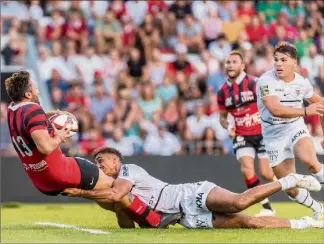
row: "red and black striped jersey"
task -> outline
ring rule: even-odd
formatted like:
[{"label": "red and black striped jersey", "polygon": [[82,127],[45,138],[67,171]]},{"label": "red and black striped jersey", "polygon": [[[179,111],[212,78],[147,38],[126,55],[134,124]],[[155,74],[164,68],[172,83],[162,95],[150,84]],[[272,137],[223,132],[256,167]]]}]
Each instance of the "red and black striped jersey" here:
[{"label": "red and black striped jersey", "polygon": [[244,71],[237,79],[234,83],[227,81],[219,90],[217,95],[217,99],[220,110],[226,110],[233,115],[235,121],[236,133],[238,135],[244,136],[253,135],[257,135],[261,134],[261,126],[260,115],[257,106],[256,83],[256,78],[248,75]]}]

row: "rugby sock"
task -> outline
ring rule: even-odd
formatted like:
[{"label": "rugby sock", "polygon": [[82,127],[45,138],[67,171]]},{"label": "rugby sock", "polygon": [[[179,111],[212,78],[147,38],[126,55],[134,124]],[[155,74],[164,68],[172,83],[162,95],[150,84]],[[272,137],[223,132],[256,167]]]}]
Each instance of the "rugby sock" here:
[{"label": "rugby sock", "polygon": [[324,184],[324,165],[322,164],[321,164],[322,166],[319,172],[318,172],[314,174],[311,174],[322,184]]},{"label": "rugby sock", "polygon": [[322,204],[312,198],[308,190],[302,188],[298,188],[299,192],[298,194],[294,199],[294,200],[303,205],[307,207],[312,209],[315,212],[320,212],[322,208]]},{"label": "rugby sock", "polygon": [[302,220],[289,220],[291,227],[291,229],[304,229],[308,227],[309,227],[306,221]]},{"label": "rugby sock", "polygon": [[151,209],[145,204],[136,196],[135,195],[132,202],[128,207],[128,209],[136,214],[142,218],[145,219],[147,223],[154,227],[158,226],[160,223],[161,217],[159,214],[155,212]]},{"label": "rugby sock", "polygon": [[[262,184],[259,180],[256,174],[251,178],[246,180],[245,179],[245,183],[249,189],[252,188],[256,187],[257,186],[262,185]],[[270,203],[268,198],[267,198],[261,201],[261,203],[264,209],[267,209],[273,211],[273,210]]]}]

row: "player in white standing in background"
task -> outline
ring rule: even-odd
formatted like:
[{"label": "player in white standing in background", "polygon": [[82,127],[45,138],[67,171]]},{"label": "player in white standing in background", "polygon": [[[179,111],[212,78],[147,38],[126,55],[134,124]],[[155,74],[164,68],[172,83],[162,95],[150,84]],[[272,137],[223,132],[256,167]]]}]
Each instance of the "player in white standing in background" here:
[{"label": "player in white standing in background", "polygon": [[[281,178],[296,172],[295,163],[295,156],[301,160],[308,168],[315,178],[322,184],[324,183],[324,166],[318,160],[314,146],[303,118],[304,116],[313,115],[320,115],[322,128],[324,129],[324,120],[323,116],[324,108],[323,104],[324,100],[319,95],[314,93],[311,85],[308,79],[303,77],[296,72],[298,54],[295,46],[286,42],[281,42],[275,47],[274,54],[274,69],[263,74],[257,82],[257,101],[259,110],[261,114],[262,132],[266,149],[269,156],[269,162],[277,178]],[[291,199],[313,210],[315,220],[323,220],[324,209],[321,203],[313,199],[307,190],[298,188],[294,188],[286,191]],[[303,107],[303,101],[304,99],[311,103],[308,107]],[[322,141],[322,148],[324,143]]]},{"label": "player in white standing in background", "polygon": [[111,208],[111,202],[119,202],[121,198],[130,192],[138,197],[156,211],[164,213],[182,213],[179,223],[186,228],[290,228],[294,229],[315,228],[324,228],[324,222],[314,220],[309,217],[303,218],[300,220],[289,220],[271,216],[266,216],[258,217],[241,214],[240,212],[280,190],[285,190],[296,186],[308,189],[314,191],[320,191],[321,187],[319,183],[314,177],[295,174],[291,174],[277,181],[273,182],[253,188],[240,194],[233,193],[208,181],[182,184],[169,184],[151,176],[142,168],[133,164],[122,164],[123,158],[120,152],[113,148],[107,147],[103,147],[94,151],[93,154],[96,165],[108,175],[116,179],[113,184],[113,188],[108,188],[104,190],[98,190],[66,189],[65,192],[68,196],[89,198],[93,200],[100,201],[102,207],[105,208],[104,203],[108,203]]}]

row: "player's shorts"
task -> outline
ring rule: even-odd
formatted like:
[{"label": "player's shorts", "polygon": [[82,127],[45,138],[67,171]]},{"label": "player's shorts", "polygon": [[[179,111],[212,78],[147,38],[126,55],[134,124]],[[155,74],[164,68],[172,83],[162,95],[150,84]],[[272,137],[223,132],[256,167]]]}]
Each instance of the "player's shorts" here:
[{"label": "player's shorts", "polygon": [[215,184],[207,181],[201,182],[184,184],[184,189],[183,196],[180,202],[181,208],[184,215],[180,222],[181,225],[187,228],[213,228],[212,221],[212,212],[207,209],[206,204],[206,200],[209,193],[213,188],[217,187]]},{"label": "player's shorts", "polygon": [[[75,187],[86,190],[92,190],[95,186],[98,180],[99,176],[99,171],[98,167],[88,160],[80,157],[73,157],[75,158],[70,158],[68,159],[73,159],[78,166],[79,170],[79,172],[75,172],[71,171],[70,174],[71,179],[78,179],[78,182],[73,182],[73,180],[67,181],[65,183],[61,183],[60,185],[60,189],[51,191],[40,191],[46,195],[55,196],[63,192],[64,189],[69,188],[75,188]],[[80,174],[80,177],[76,177],[71,174]]]},{"label": "player's shorts", "polygon": [[269,156],[269,162],[271,167],[275,167],[281,163],[286,159],[295,158],[293,149],[295,144],[301,139],[305,137],[309,137],[310,135],[306,125],[303,126],[290,131],[292,132],[287,131],[287,135],[279,137],[268,138],[264,138],[264,139],[266,150]]},{"label": "player's shorts", "polygon": [[268,158],[265,148],[262,135],[260,134],[261,135],[243,136],[236,136],[233,141],[233,148],[237,159],[238,159],[244,156],[248,156],[254,158],[257,153],[259,159],[260,158]]}]

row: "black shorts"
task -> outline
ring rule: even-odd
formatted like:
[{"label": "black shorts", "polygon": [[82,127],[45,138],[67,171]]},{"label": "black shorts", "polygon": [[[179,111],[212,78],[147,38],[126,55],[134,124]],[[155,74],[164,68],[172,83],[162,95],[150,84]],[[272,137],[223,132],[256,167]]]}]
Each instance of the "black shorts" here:
[{"label": "black shorts", "polygon": [[263,136],[260,134],[261,135],[245,136],[235,136],[234,140],[233,141],[233,145],[234,153],[236,153],[238,149],[251,147],[255,149],[256,153],[264,153],[266,152],[265,147],[263,140]]},{"label": "black shorts", "polygon": [[[78,157],[74,157],[75,160],[78,165],[80,170],[81,178],[78,188],[85,190],[92,190],[95,186],[96,185],[99,178],[99,168],[94,164],[88,160],[84,158]],[[62,193],[64,189],[60,190],[46,191],[41,191],[44,195],[54,196],[58,195]],[[68,185],[66,188],[72,188],[73,186],[69,187]]]}]

